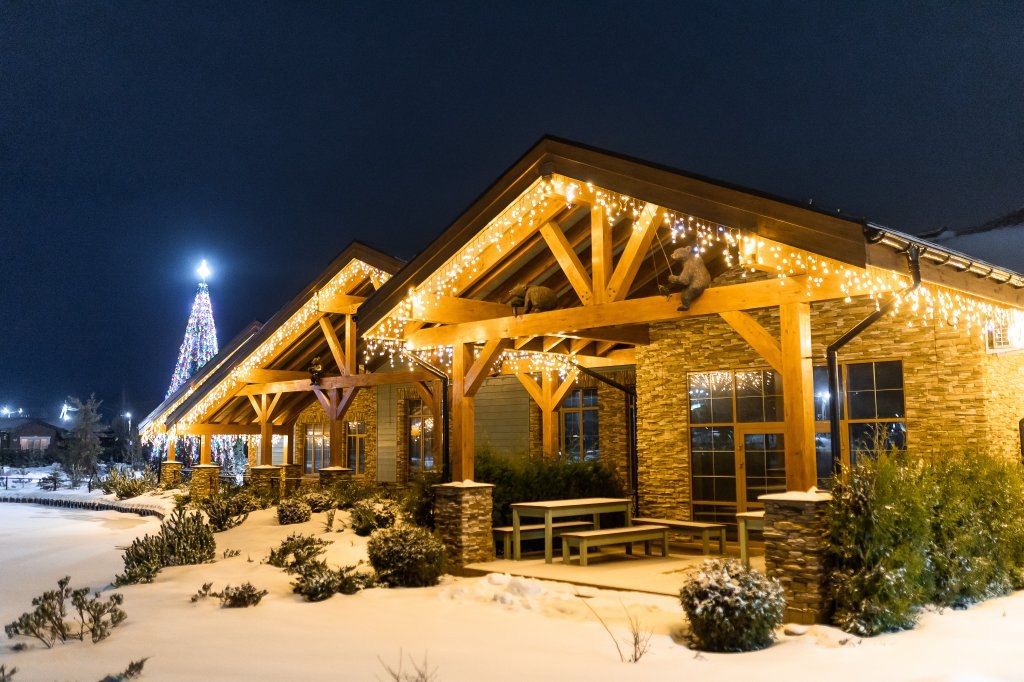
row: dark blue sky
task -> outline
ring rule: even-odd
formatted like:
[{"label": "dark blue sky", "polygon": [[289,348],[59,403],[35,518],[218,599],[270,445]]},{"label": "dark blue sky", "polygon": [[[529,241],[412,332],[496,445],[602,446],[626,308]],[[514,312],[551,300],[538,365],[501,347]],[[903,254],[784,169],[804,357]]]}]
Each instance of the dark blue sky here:
[{"label": "dark blue sky", "polygon": [[216,271],[209,284],[222,343],[253,319],[266,319],[355,237],[406,258],[421,249],[503,170],[545,132],[851,213],[911,232],[976,224],[1024,205],[1024,4],[1016,2],[850,3],[621,2],[461,3],[60,2],[0,0],[0,405],[53,409],[66,396],[96,393],[114,407],[125,390],[129,409],[142,414],[163,398],[195,288],[194,267],[205,257]]}]

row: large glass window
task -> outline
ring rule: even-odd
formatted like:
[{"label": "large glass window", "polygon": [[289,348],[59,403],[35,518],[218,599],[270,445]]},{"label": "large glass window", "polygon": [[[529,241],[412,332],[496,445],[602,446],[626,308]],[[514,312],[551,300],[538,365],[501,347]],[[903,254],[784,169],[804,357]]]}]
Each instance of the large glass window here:
[{"label": "large glass window", "polygon": [[304,458],[304,473],[313,473],[322,468],[330,466],[330,434],[329,425],[325,423],[306,424],[305,431]]},{"label": "large glass window", "polygon": [[598,430],[598,405],[596,388],[572,389],[562,403],[560,410],[562,452],[568,461],[596,461],[599,457]]},{"label": "large glass window", "polygon": [[365,474],[366,424],[362,421],[348,421],[346,427],[346,441],[347,467],[353,470],[354,474]]},{"label": "large glass window", "polygon": [[781,376],[772,369],[696,373],[688,375],[688,384],[693,515],[697,520],[735,524],[735,512],[746,510],[749,502],[756,503],[758,495],[785,490],[784,450],[781,431],[783,412]]},{"label": "large glass window", "polygon": [[408,401],[409,411],[408,445],[410,474],[414,474],[424,471],[432,471],[435,467],[434,438],[434,418],[428,406],[418,399],[412,399]]}]

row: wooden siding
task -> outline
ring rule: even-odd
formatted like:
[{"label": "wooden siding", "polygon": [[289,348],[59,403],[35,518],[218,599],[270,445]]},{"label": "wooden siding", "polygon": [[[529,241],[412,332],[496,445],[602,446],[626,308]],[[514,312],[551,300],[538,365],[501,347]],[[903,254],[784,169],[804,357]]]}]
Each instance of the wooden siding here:
[{"label": "wooden siding", "polygon": [[395,482],[397,474],[397,436],[396,385],[381,385],[376,387],[377,393],[377,482]]},{"label": "wooden siding", "polygon": [[475,441],[477,451],[489,450],[495,453],[521,455],[529,452],[530,415],[530,397],[514,375],[489,378],[481,387],[476,395],[475,410]]}]

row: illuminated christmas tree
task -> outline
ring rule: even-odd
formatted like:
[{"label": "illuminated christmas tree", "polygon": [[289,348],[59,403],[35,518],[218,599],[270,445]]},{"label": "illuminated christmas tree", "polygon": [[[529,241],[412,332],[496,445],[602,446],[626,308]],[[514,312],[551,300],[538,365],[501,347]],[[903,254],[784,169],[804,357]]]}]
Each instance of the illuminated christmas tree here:
[{"label": "illuminated christmas tree", "polygon": [[168,397],[175,392],[183,385],[218,352],[218,344],[208,285],[205,281],[210,272],[204,260],[197,271],[201,278],[190,313],[183,341],[180,347],[178,358],[167,393]]}]

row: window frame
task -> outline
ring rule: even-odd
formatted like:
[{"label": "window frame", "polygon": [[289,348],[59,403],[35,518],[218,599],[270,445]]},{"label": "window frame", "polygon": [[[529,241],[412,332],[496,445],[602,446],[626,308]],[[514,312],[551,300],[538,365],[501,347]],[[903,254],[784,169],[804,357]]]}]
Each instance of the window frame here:
[{"label": "window frame", "polygon": [[[585,461],[600,461],[600,429],[599,406],[599,393],[596,387],[577,387],[572,388],[563,399],[558,408],[559,442],[562,455],[566,461],[580,462]],[[567,431],[565,424],[565,417],[570,414],[577,414],[579,422],[579,453],[577,459],[570,459],[569,452],[566,441]],[[588,411],[594,414],[594,431],[593,437],[596,445],[593,456],[588,457],[584,448],[584,444],[589,435],[585,427],[586,422],[585,415]],[[593,391],[594,400],[593,405],[585,405],[584,396],[584,391]],[[574,406],[565,406],[574,396],[578,396],[578,404]]]},{"label": "window frame", "polygon": [[[434,417],[429,405],[419,398],[407,398],[406,403],[406,432],[407,454],[406,458],[410,477],[421,473],[437,471],[439,466],[438,454],[435,450],[436,440],[434,436]],[[419,436],[414,436],[412,432],[415,420],[419,421],[421,431]],[[429,451],[431,461],[431,465],[428,469],[423,464]],[[432,420],[429,431],[424,426],[426,419]],[[414,448],[415,438],[421,439],[419,446]],[[414,451],[418,451],[418,457],[414,460]]]},{"label": "window frame", "polygon": [[[366,463],[366,421],[362,419],[355,419],[345,421],[346,457],[346,466],[352,470],[354,475],[364,475]],[[353,425],[361,425],[361,429],[353,431]]]},{"label": "window frame", "polygon": [[303,423],[303,474],[315,474],[322,468],[330,466],[330,424],[326,421],[311,421]]}]

